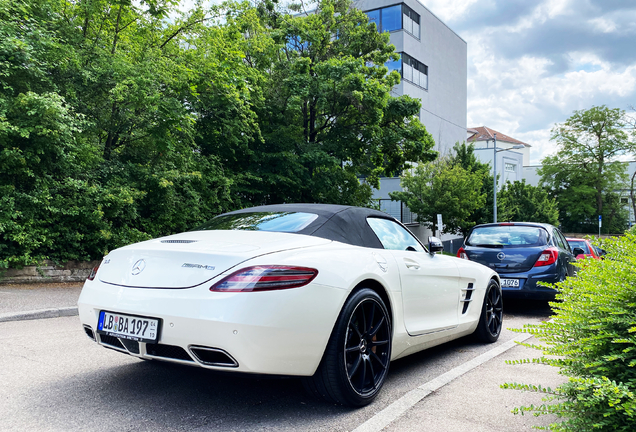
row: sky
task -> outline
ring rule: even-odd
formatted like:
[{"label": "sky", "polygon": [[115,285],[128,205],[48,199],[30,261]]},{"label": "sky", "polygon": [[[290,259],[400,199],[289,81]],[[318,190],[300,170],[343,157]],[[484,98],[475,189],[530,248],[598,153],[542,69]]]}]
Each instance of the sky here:
[{"label": "sky", "polygon": [[468,43],[468,127],[486,126],[531,145],[530,164],[538,164],[545,156],[555,153],[555,144],[550,141],[551,131],[555,124],[564,122],[574,111],[604,105],[636,114],[630,107],[636,107],[636,0],[419,0],[432,12]]}]

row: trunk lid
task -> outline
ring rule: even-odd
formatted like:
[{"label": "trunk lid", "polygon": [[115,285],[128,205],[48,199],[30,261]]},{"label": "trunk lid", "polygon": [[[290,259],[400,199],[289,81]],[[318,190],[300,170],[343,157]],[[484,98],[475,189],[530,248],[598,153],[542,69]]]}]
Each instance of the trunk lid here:
[{"label": "trunk lid", "polygon": [[503,248],[477,247],[467,247],[465,250],[470,260],[487,266],[499,273],[516,273],[529,271],[534,265],[546,246],[542,247],[535,247],[515,248],[507,247]]},{"label": "trunk lid", "polygon": [[210,280],[229,269],[251,258],[280,251],[329,244],[331,240],[303,235],[256,231],[197,231],[183,233],[130,245],[114,250],[105,257],[100,266],[97,276],[100,281],[115,285],[144,288],[187,288],[199,285]]},{"label": "trunk lid", "polygon": [[472,229],[465,243],[465,251],[469,259],[489,267],[499,273],[515,273],[529,271],[534,265],[541,254],[548,246],[548,233],[542,226],[514,223],[485,224]]}]

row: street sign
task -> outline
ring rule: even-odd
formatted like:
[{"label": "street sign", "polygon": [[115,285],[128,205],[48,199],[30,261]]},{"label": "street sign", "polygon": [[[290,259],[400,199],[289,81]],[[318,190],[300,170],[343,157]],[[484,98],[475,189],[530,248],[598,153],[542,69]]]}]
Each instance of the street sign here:
[{"label": "street sign", "polygon": [[602,225],[602,215],[599,215],[598,219],[599,225],[599,229]]}]

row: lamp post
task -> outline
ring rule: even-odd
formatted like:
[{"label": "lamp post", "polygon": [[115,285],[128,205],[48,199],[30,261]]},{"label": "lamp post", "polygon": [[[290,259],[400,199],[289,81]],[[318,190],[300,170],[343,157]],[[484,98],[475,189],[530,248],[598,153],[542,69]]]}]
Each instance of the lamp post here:
[{"label": "lamp post", "polygon": [[497,223],[497,151],[498,153],[497,146],[497,135],[498,134],[494,133],[493,160],[493,175],[494,179],[493,200],[493,223]]}]

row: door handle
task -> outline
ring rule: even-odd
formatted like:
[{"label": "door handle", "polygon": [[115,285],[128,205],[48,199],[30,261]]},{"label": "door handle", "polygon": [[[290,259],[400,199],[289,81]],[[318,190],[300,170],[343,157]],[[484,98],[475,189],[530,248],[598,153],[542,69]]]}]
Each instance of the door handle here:
[{"label": "door handle", "polygon": [[420,264],[416,261],[408,258],[404,258],[404,261],[407,268],[411,269],[416,270],[420,268]]}]

